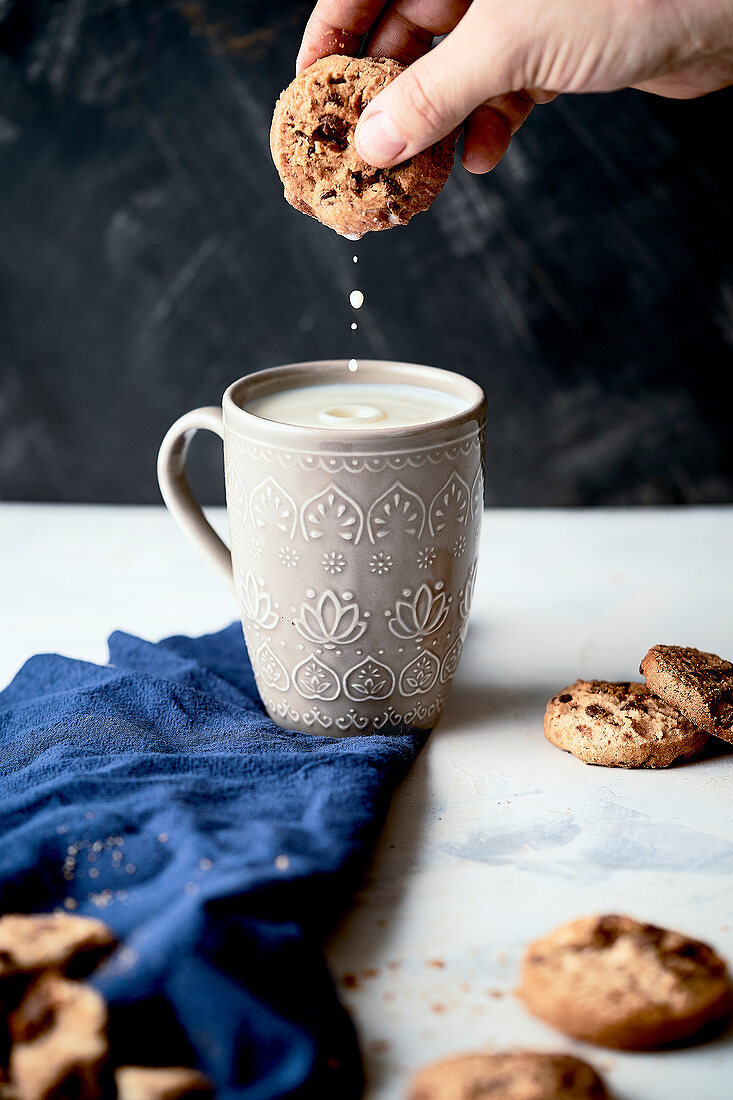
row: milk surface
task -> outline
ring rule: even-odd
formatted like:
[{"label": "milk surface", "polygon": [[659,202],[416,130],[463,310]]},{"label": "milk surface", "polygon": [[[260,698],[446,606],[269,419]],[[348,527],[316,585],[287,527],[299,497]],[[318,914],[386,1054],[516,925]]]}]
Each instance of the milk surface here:
[{"label": "milk surface", "polygon": [[467,402],[461,397],[434,389],[405,383],[370,383],[353,380],[341,383],[319,384],[282,390],[255,398],[244,404],[245,411],[268,420],[304,427],[363,430],[373,428],[384,429],[429,424],[467,409]]}]

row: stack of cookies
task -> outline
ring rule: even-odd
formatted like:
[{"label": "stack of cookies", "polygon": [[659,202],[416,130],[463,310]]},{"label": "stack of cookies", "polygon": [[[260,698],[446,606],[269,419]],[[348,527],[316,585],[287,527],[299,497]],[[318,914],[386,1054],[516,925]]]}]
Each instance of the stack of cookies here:
[{"label": "stack of cookies", "polygon": [[8,1100],[164,1100],[189,1097],[210,1097],[213,1093],[207,1080],[195,1070],[177,1067],[115,1066],[108,1044],[108,1008],[102,996],[85,981],[118,944],[113,933],[103,922],[61,912],[41,915],[6,915],[0,919],[0,1099]]},{"label": "stack of cookies", "polygon": [[660,768],[698,756],[711,735],[733,743],[733,664],[713,654],[678,646],[656,645],[646,654],[639,667],[647,683],[578,680],[554,696],[547,705],[544,721],[545,736],[550,742],[587,763],[610,767]]}]

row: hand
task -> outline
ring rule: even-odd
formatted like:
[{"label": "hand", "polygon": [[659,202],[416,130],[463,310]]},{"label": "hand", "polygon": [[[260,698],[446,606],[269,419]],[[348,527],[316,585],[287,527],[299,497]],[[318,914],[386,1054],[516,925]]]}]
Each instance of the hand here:
[{"label": "hand", "polygon": [[[366,162],[382,168],[402,162],[464,123],[463,165],[473,173],[487,172],[495,166],[536,103],[547,102],[561,92],[597,92],[633,87],[672,98],[693,98],[733,83],[733,4],[726,0],[400,0],[318,0],[307,26],[297,63],[298,70],[331,53],[357,54],[366,35],[366,54],[393,57],[410,66],[365,108],[355,133],[356,148]],[[447,36],[431,50],[435,36]]]}]

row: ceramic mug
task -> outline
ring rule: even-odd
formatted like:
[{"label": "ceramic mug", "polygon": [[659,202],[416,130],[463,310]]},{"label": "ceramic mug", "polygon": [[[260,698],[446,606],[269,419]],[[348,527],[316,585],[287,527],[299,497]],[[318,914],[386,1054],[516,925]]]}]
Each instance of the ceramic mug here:
[{"label": "ceramic mug", "polygon": [[[158,455],[158,477],[165,504],[186,535],[206,556],[238,598],[245,639],[260,694],[270,717],[282,728],[335,736],[390,729],[429,729],[437,723],[460,657],[474,585],[483,500],[486,399],[478,385],[453,372],[412,364],[359,360],[359,381],[420,384],[464,399],[465,410],[426,425],[356,431],[294,426],[261,418],[242,409],[249,400],[282,388],[344,381],[344,360],[299,363],[261,371],[234,382],[224,393],[222,406],[197,409],[184,415],[168,430]],[[222,437],[231,550],[213,531],[191,491],[186,474],[186,452],[193,434],[204,428]]]}]

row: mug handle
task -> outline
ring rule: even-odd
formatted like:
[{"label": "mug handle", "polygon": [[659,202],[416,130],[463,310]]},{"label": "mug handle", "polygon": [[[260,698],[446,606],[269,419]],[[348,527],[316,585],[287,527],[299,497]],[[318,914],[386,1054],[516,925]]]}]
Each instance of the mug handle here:
[{"label": "mug handle", "polygon": [[230,550],[210,525],[192,491],[186,472],[187,453],[193,437],[198,430],[209,430],[224,440],[222,409],[216,406],[209,406],[193,410],[183,415],[170,427],[163,440],[158,454],[157,471],[159,486],[165,505],[188,540],[207,558],[226,585],[234,592],[234,586]]}]

